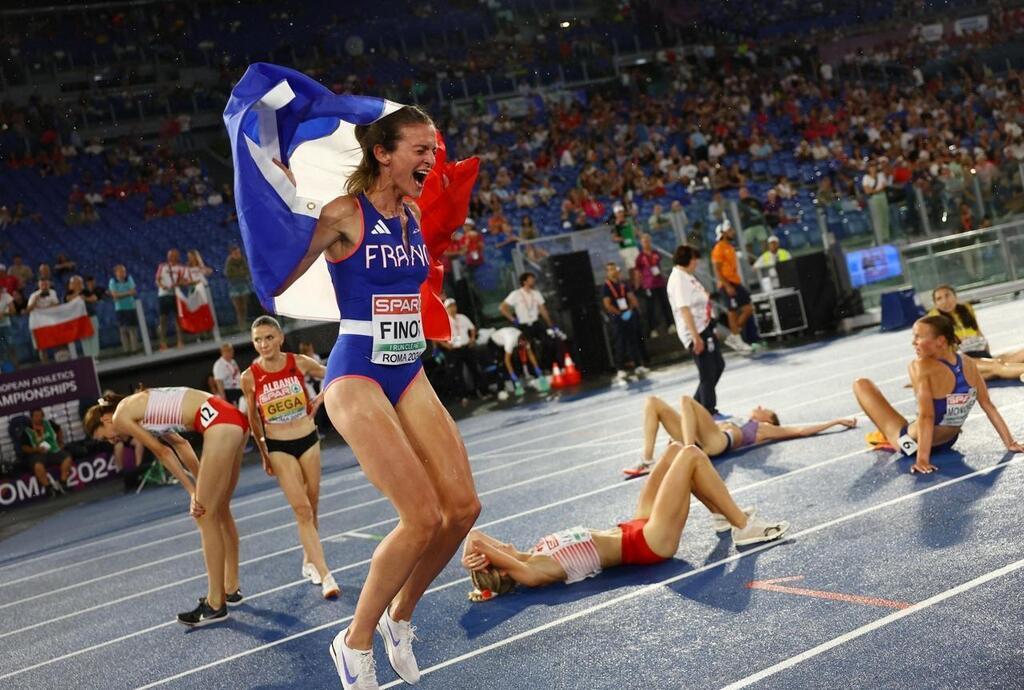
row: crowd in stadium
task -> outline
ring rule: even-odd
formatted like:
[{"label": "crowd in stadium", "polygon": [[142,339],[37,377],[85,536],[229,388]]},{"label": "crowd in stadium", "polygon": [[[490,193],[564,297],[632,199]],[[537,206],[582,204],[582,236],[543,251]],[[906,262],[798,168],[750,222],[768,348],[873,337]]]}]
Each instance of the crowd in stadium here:
[{"label": "crowd in stadium", "polygon": [[[920,213],[910,212],[898,232],[889,228],[897,215],[890,205],[916,202],[918,191],[935,233],[981,228],[1016,208],[1024,146],[1021,125],[1021,80],[1015,68],[997,76],[985,56],[1015,42],[1021,28],[1019,13],[1007,12],[981,31],[936,42],[912,41],[876,46],[828,64],[805,46],[781,48],[779,43],[726,37],[693,50],[661,49],[652,68],[622,68],[618,79],[573,90],[567,97],[538,99],[528,90],[524,111],[478,108],[441,121],[443,130],[459,156],[479,155],[483,164],[468,223],[445,261],[457,261],[478,288],[500,293],[515,286],[510,260],[515,247],[538,238],[607,224],[623,249],[638,247],[642,233],[672,230],[707,248],[735,202],[751,261],[773,246],[795,250],[820,240],[820,228],[810,215],[814,206],[860,214],[857,230],[880,242],[922,233]],[[6,185],[0,222],[10,235],[84,226],[102,233],[108,225],[148,236],[135,222],[191,215],[200,227],[234,224],[232,189],[192,153],[191,116],[165,103],[157,136],[146,145],[135,138],[82,138],[75,109],[34,96],[25,102],[0,104]],[[229,88],[243,54],[235,35],[296,18],[313,7],[241,17],[225,5],[186,10],[147,4],[120,11],[85,14],[94,42],[70,39],[62,56],[48,52],[46,41],[69,36],[52,15],[34,15],[23,33],[4,32],[5,48],[13,60],[6,77],[31,76],[32,59],[69,59],[68,53],[101,50],[114,72],[129,80],[123,64],[134,56],[143,26],[153,52],[200,65],[216,54],[217,77],[202,89]],[[420,55],[431,70],[454,74],[502,71],[495,61],[506,55],[535,64],[612,56],[600,36],[616,36],[653,10],[642,2],[580,19],[551,42],[544,35],[560,31],[548,14],[537,24],[511,21],[499,11],[452,2],[449,9],[480,25],[492,39],[486,46],[453,32],[443,46]],[[339,92],[410,90],[409,77],[388,73],[389,51],[370,61],[368,53],[329,54],[343,26],[332,20],[308,44],[325,48],[296,55],[299,64]],[[75,256],[76,272],[105,286],[118,257]],[[138,248],[146,260],[125,262],[143,294],[154,289],[140,276],[161,259],[165,248]],[[35,247],[9,242],[3,250],[8,263],[33,265],[52,262]],[[229,243],[197,244],[216,268],[228,259]],[[24,274],[11,291],[15,312],[37,286]],[[860,20],[834,15],[834,32],[884,9],[885,3],[865,3]],[[229,279],[213,270],[214,300],[226,305]],[[352,18],[368,45],[377,25],[369,16]],[[426,11],[409,17],[410,30],[431,26],[437,15]],[[528,262],[535,264],[548,253],[541,243],[521,247]],[[21,194],[36,176],[51,180],[37,195]],[[897,3],[889,19],[912,14],[912,3]],[[767,24],[785,33],[788,19],[784,12]],[[622,269],[634,273],[635,253],[626,252]],[[277,28],[283,46],[291,31]],[[829,215],[828,231],[842,232]]]}]

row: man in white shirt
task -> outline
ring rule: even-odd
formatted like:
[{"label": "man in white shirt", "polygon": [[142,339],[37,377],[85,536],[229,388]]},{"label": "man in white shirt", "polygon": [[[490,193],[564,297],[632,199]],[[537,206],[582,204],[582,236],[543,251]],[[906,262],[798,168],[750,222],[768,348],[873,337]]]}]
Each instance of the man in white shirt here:
[{"label": "man in white shirt", "polygon": [[214,394],[234,405],[238,406],[243,394],[240,383],[241,370],[234,358],[233,345],[225,342],[220,345],[221,357],[213,364]]},{"label": "man in white shirt", "polygon": [[501,314],[518,328],[530,340],[532,345],[542,356],[543,361],[548,361],[550,346],[546,331],[554,325],[545,304],[544,296],[536,288],[536,276],[531,272],[524,272],[519,278],[521,288],[511,291],[499,307]]},{"label": "man in white shirt", "polygon": [[160,351],[167,349],[166,334],[168,320],[175,324],[178,348],[183,347],[183,334],[177,322],[177,310],[176,287],[187,285],[186,272],[186,267],[180,263],[180,255],[177,249],[170,249],[167,254],[167,261],[159,264],[156,270],[155,279],[158,295],[159,316],[158,327],[158,334]]},{"label": "man in white shirt", "polygon": [[502,349],[505,369],[509,379],[514,384],[516,395],[521,396],[525,392],[515,365],[520,364],[520,373],[525,376],[528,372],[526,364],[521,362],[520,357],[513,357],[513,353],[516,353],[521,347],[525,350],[529,364],[538,379],[543,375],[529,341],[519,329],[514,327],[506,327],[498,329],[481,328],[477,334],[481,342],[492,344]]},{"label": "man in white shirt", "polygon": [[[59,306],[61,302],[55,290],[52,289],[50,280],[45,278],[40,278],[38,282],[38,289],[29,295],[26,305],[26,314],[38,309],[45,309]],[[45,362],[49,361],[49,353],[47,349],[38,350],[40,361]],[[33,335],[33,347],[35,347],[35,339]]]}]

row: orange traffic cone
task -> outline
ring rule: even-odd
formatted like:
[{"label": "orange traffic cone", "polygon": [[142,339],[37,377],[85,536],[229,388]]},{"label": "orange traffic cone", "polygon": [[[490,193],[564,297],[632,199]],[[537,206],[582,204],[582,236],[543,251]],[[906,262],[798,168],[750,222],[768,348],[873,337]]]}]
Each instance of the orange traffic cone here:
[{"label": "orange traffic cone", "polygon": [[556,362],[552,367],[552,375],[550,381],[550,385],[552,389],[560,389],[566,385],[561,369]]},{"label": "orange traffic cone", "polygon": [[581,374],[577,369],[570,355],[566,352],[565,359],[565,378],[566,384],[571,386],[579,384],[581,380]]}]

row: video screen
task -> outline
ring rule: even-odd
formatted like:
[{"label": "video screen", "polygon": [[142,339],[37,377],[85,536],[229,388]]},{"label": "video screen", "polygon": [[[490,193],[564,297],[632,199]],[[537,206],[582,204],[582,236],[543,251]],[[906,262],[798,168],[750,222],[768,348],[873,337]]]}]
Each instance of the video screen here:
[{"label": "video screen", "polygon": [[899,253],[896,247],[892,245],[882,245],[880,246],[846,253],[846,260],[852,287],[857,288],[870,284],[901,276],[902,270]]}]

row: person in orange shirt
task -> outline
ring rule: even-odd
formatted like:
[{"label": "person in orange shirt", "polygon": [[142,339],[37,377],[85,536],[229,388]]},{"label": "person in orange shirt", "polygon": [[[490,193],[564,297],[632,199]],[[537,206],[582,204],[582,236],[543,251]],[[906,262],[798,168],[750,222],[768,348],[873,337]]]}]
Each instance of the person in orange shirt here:
[{"label": "person in orange shirt", "polygon": [[717,241],[711,252],[711,260],[715,270],[718,289],[726,301],[730,334],[723,342],[740,353],[749,353],[753,349],[741,338],[740,333],[753,312],[749,291],[744,286],[738,270],[737,253],[731,242],[736,238],[736,232],[727,219],[716,230]]}]

